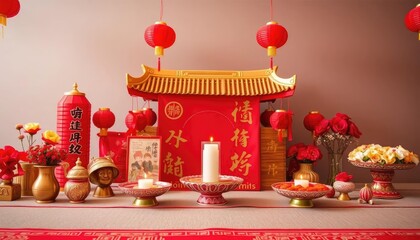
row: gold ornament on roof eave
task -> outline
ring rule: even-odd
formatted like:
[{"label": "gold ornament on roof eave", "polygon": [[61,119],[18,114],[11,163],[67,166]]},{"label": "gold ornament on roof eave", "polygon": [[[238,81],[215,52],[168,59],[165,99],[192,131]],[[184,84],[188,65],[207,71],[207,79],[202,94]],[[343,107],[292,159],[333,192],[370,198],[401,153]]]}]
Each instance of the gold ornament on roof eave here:
[{"label": "gold ornament on roof eave", "polygon": [[296,82],[296,75],[286,79],[278,77],[276,73],[277,68],[246,71],[212,70],[159,70],[143,65],[142,64],[143,75],[137,78],[133,77],[128,74],[126,80],[127,88],[144,93],[157,94],[183,94],[225,96],[257,96],[275,94],[294,90]]}]

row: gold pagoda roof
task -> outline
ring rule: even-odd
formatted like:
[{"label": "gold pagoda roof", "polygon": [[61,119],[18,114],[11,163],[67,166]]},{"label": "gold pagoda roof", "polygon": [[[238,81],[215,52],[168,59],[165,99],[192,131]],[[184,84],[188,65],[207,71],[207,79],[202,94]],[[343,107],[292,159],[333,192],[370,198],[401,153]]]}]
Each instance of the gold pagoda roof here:
[{"label": "gold pagoda roof", "polygon": [[127,74],[126,81],[128,90],[131,95],[136,95],[144,97],[148,99],[157,99],[156,94],[202,95],[213,96],[266,96],[270,99],[274,99],[280,97],[285,97],[293,95],[296,77],[295,75],[290,78],[284,79],[277,76],[276,73],[277,68],[247,71],[204,70],[169,70],[163,69],[159,70],[143,65],[142,64],[143,75],[137,78]]}]

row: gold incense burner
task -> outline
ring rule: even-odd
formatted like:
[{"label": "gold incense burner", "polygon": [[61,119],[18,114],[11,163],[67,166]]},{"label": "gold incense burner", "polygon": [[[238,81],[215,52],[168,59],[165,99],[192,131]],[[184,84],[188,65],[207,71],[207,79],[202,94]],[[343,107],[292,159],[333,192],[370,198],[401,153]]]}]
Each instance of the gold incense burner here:
[{"label": "gold incense burner", "polygon": [[64,187],[64,191],[65,195],[70,199],[70,203],[80,203],[84,202],[87,196],[89,195],[90,191],[89,174],[87,169],[83,167],[79,157],[74,167],[70,170],[66,176],[68,180]]},{"label": "gold incense burner", "polygon": [[114,196],[113,189],[109,186],[113,183],[114,179],[118,177],[119,173],[118,169],[111,158],[107,156],[108,157],[101,157],[97,158],[90,162],[88,167],[89,177],[89,181],[97,186],[93,194],[94,197],[105,198]]}]

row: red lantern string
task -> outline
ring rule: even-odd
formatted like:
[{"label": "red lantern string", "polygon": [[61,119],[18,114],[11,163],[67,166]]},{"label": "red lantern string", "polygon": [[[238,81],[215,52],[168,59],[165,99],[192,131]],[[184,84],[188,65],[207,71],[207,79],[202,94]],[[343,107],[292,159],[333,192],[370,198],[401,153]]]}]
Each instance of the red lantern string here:
[{"label": "red lantern string", "polygon": [[273,2],[274,1],[270,0],[270,20],[273,21]]},{"label": "red lantern string", "polygon": [[146,29],[144,34],[144,38],[147,44],[155,49],[155,55],[158,57],[157,68],[159,72],[161,67],[160,59],[164,54],[164,49],[172,46],[175,41],[176,37],[175,31],[169,26],[164,22],[162,21],[163,15],[163,0],[161,0],[160,11],[160,20]]},{"label": "red lantern string", "polygon": [[[163,0],[160,0],[160,21],[162,21],[163,15]],[[158,61],[157,66],[158,71],[160,71],[160,67],[161,65],[160,61],[160,57],[158,57]]]},{"label": "red lantern string", "polygon": [[19,13],[20,9],[20,4],[19,0],[9,0],[5,1],[2,1],[0,5],[0,25],[2,25],[1,34],[2,39],[4,35],[4,27],[8,26],[7,25],[7,18],[11,18],[15,16]]},{"label": "red lantern string", "polygon": [[276,54],[276,49],[281,47],[286,43],[288,36],[287,30],[282,26],[277,23],[278,22],[273,21],[273,5],[272,0],[270,0],[270,16],[271,20],[266,25],[259,28],[256,35],[256,39],[259,45],[267,49],[267,55],[270,59],[270,69],[273,69],[273,58]]},{"label": "red lantern string", "polygon": [[163,0],[160,0],[160,21],[162,21],[163,15]]}]

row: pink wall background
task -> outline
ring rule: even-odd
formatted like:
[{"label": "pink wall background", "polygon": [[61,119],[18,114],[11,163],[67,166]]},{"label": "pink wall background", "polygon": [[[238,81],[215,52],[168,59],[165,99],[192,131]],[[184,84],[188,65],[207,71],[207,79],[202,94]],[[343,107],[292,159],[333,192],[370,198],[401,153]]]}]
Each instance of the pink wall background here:
[{"label": "pink wall background", "polygon": [[[420,2],[412,0],[284,0],[280,1],[274,0],[274,19],[287,28],[290,39],[278,52],[275,62],[279,67],[277,74],[283,78],[297,74],[297,87],[295,95],[287,101],[283,101],[283,106],[289,105],[294,114],[294,142],[310,142],[310,134],[303,128],[302,119],[310,110],[318,110],[329,119],[337,112],[347,113],[359,127],[363,134],[358,144],[377,143],[384,145],[401,145],[420,154],[418,120],[420,116],[419,109],[420,44],[415,33],[409,32],[404,25],[404,18],[407,12]],[[132,106],[132,99],[128,96],[125,86],[125,73],[138,77],[141,73],[140,64],[155,66],[156,62],[152,48],[145,43],[143,36],[145,28],[159,19],[159,1],[65,0],[58,1],[46,0],[31,1],[21,0],[21,12],[9,21],[3,37],[0,41],[1,122],[0,135],[0,146],[8,144],[18,147],[17,132],[14,127],[16,123],[39,122],[44,129],[55,129],[56,119],[56,105],[64,93],[71,89],[73,82],[78,82],[80,90],[86,93],[94,112],[100,107],[110,107],[117,117],[117,121],[112,131],[125,131],[124,118]],[[255,37],[257,29],[269,20],[269,0],[173,0],[164,2],[164,20],[175,29],[177,36],[175,44],[165,52],[161,67],[172,69],[210,69],[247,70],[269,68],[266,51],[257,44]],[[355,168],[344,160],[344,170],[354,175],[354,182],[370,182],[369,170]],[[395,182],[420,182],[420,176],[418,167],[412,170],[396,172]],[[324,157],[315,168],[323,181],[327,174],[327,162]],[[91,156],[98,154],[96,128],[92,125],[91,142]],[[144,101],[138,100],[140,107]],[[351,145],[349,151],[357,145]]]}]

